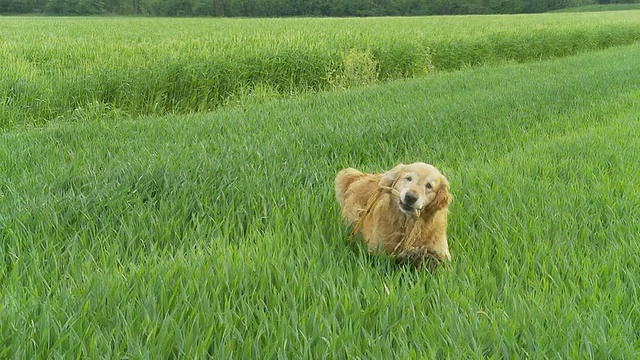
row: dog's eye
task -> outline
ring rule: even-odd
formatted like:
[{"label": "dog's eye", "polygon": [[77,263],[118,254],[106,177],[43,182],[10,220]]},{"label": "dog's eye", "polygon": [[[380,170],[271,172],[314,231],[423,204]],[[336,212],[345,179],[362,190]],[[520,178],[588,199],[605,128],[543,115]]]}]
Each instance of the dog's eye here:
[{"label": "dog's eye", "polygon": [[404,178],[408,181],[412,181],[413,179],[411,175],[409,175]]},{"label": "dog's eye", "polygon": [[429,182],[427,182],[426,185],[425,185],[428,190],[429,190],[433,189],[433,185]]}]

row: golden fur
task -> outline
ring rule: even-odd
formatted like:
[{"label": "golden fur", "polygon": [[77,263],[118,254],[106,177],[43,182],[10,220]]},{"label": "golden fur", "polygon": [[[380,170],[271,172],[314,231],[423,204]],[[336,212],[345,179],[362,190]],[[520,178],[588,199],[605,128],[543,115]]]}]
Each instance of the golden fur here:
[{"label": "golden fur", "polygon": [[335,182],[336,197],[341,206],[344,219],[351,225],[358,227],[364,241],[373,252],[383,250],[399,259],[409,260],[420,269],[423,260],[434,258],[447,261],[451,259],[446,235],[448,206],[452,199],[448,189],[449,185],[447,179],[433,166],[423,163],[416,163],[407,165],[401,164],[386,172],[374,174],[364,173],[352,168],[343,169],[337,175]]}]

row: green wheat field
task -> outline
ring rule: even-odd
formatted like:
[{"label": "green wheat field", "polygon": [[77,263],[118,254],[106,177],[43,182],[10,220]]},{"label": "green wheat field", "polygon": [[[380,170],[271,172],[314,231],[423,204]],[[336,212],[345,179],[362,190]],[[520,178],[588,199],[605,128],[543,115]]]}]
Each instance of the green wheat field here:
[{"label": "green wheat field", "polygon": [[[0,358],[255,359],[509,359],[513,358],[634,359],[640,354],[640,10],[532,15],[345,19],[172,19],[0,17]],[[350,229],[343,224],[333,190],[334,174],[348,166],[376,172],[415,160],[434,164],[448,177],[454,199],[450,208],[449,239],[453,263],[432,273],[412,270],[384,256],[370,256],[362,245],[346,243]]]}]

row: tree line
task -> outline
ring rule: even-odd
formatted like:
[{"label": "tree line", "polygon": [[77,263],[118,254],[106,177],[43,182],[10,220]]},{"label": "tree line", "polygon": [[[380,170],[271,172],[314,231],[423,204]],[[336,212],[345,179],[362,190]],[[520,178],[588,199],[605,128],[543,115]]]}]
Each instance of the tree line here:
[{"label": "tree line", "polygon": [[34,13],[58,15],[134,15],[138,16],[233,17],[280,17],[313,16],[343,17],[352,16],[407,16],[430,15],[535,13],[582,5],[598,3],[636,2],[640,0],[0,0],[0,14],[25,14]]}]

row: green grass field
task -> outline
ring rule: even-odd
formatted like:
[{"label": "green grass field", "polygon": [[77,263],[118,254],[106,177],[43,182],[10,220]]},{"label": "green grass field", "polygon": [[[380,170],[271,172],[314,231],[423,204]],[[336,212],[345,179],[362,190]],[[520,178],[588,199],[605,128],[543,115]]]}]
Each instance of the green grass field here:
[{"label": "green grass field", "polygon": [[578,12],[592,12],[613,11],[617,11],[640,10],[640,3],[631,4],[633,3],[626,4],[619,3],[617,4],[597,4],[572,7],[551,11],[555,13]]},{"label": "green grass field", "polygon": [[[118,117],[116,113],[58,117],[41,126],[13,126],[0,133],[0,307],[0,358],[507,358],[636,358],[640,356],[640,179],[640,48],[636,44],[538,62],[497,64],[349,89],[267,100],[247,98],[211,112],[164,116]],[[350,230],[343,225],[333,193],[333,178],[340,168],[349,166],[380,172],[398,162],[426,161],[439,167],[449,179],[454,200],[451,207],[449,235],[453,264],[432,274],[394,265],[390,258],[369,256],[363,246],[345,243]]]},{"label": "green grass field", "polygon": [[44,124],[59,117],[83,120],[108,116],[116,118],[150,115],[183,114],[213,110],[225,104],[245,101],[246,97],[271,98],[303,93],[338,89],[403,78],[421,77],[435,71],[445,71],[486,64],[529,61],[561,57],[640,41],[640,10],[610,13],[545,14],[534,15],[336,19],[185,19],[0,17],[0,129]]}]

